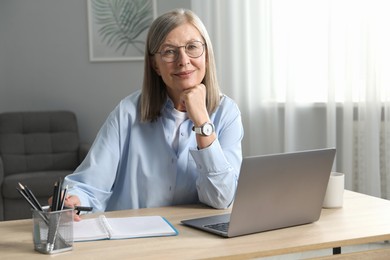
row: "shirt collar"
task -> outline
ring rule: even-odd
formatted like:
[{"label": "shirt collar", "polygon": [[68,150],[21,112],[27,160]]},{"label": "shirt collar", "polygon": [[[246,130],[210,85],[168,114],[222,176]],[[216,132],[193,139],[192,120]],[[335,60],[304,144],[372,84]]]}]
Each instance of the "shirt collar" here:
[{"label": "shirt collar", "polygon": [[174,109],[174,104],[172,100],[169,96],[167,96],[165,104],[165,108],[170,110]]}]

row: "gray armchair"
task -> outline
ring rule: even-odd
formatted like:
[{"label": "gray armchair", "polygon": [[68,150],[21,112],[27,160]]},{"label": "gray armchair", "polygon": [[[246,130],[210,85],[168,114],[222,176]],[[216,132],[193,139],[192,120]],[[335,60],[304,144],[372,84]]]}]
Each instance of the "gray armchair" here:
[{"label": "gray armchair", "polygon": [[0,114],[0,220],[9,220],[16,219],[31,218],[32,214],[28,204],[17,191],[18,181],[30,188],[42,205],[47,205],[47,200],[52,195],[54,182],[73,172],[85,157],[88,151],[89,145],[80,145],[77,121],[75,113],[67,111],[50,111],[46,112],[12,112]]}]

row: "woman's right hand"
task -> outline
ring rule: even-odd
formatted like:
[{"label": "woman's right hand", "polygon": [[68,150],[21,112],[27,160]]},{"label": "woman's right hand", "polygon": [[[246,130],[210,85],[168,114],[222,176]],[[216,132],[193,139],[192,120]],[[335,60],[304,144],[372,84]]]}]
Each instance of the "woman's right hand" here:
[{"label": "woman's right hand", "polygon": [[[65,198],[65,202],[64,203],[65,207],[71,208],[75,208],[77,206],[81,206],[81,203],[78,197],[79,196],[72,195],[70,195]],[[77,214],[75,212],[74,217],[74,221],[78,221],[77,222],[81,220],[81,217]]]},{"label": "woman's right hand", "polygon": [[[68,195],[65,199],[64,203],[64,207],[67,208],[73,208],[73,209],[77,206],[81,206],[81,203],[78,197],[79,196],[72,195]],[[78,221],[77,222],[81,220],[81,218],[75,211],[74,214],[74,221]],[[48,205],[51,205],[53,197],[50,197],[48,200]]]}]

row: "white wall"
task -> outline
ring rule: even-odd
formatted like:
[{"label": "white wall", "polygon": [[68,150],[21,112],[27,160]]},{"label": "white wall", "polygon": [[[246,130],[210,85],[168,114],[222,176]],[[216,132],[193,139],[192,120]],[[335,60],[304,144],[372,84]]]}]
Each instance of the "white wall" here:
[{"label": "white wall", "polygon": [[[141,88],[143,69],[143,61],[114,62],[89,62],[87,10],[87,0],[0,0],[0,112],[30,110],[52,110],[63,109],[75,111],[78,118],[81,138],[82,142],[92,142],[103,121],[120,100],[135,90]],[[157,0],[157,10],[159,14],[177,7],[191,8],[191,0]]]}]

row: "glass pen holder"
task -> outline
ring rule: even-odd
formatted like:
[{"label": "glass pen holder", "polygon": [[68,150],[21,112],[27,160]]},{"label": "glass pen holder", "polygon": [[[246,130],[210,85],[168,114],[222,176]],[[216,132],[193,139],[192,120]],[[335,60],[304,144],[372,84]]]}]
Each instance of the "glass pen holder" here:
[{"label": "glass pen holder", "polygon": [[53,254],[68,251],[73,249],[73,219],[74,209],[67,209],[59,211],[50,212],[48,207],[44,207],[43,211],[36,210],[32,210],[33,218],[33,235],[34,249],[40,253],[49,254]]}]

